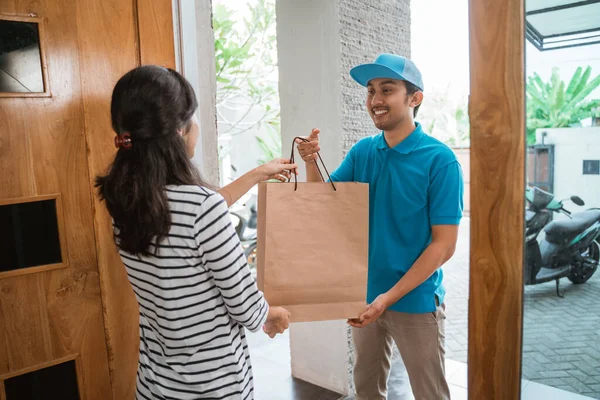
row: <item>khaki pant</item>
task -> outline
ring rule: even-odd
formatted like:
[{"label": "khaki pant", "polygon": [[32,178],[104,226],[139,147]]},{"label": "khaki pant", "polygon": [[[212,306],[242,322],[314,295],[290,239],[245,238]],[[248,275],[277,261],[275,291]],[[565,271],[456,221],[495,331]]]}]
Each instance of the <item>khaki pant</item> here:
[{"label": "khaki pant", "polygon": [[422,314],[411,314],[386,310],[377,321],[363,328],[352,328],[353,337],[356,354],[354,372],[354,379],[356,391],[356,400],[385,400],[387,395],[387,383],[390,370],[393,341],[397,345],[407,370],[415,400],[450,400],[449,388],[445,376],[445,307],[443,303],[435,312]]}]

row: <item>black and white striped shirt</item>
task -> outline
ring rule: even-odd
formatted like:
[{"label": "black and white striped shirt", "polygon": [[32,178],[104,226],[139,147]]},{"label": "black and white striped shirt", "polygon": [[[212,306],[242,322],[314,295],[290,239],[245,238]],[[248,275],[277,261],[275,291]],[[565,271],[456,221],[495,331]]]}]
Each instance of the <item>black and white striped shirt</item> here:
[{"label": "black and white striped shirt", "polygon": [[[121,250],[120,254],[139,304],[140,316],[140,348],[136,399],[253,399],[253,379],[244,327],[254,333],[264,325],[268,311],[268,306],[252,277],[235,231],[231,223],[226,203],[220,194],[198,186],[169,186],[167,190],[172,216],[172,224],[169,234],[158,246],[158,255],[150,257],[136,257]],[[154,254],[154,244],[149,251]]]}]

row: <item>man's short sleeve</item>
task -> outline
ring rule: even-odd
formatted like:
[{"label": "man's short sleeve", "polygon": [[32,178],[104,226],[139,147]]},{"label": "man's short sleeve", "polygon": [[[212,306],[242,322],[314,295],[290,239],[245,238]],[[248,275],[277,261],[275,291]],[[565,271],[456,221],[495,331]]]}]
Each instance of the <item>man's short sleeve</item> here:
[{"label": "man's short sleeve", "polygon": [[355,180],[354,171],[355,155],[356,149],[355,151],[356,144],[350,150],[340,165],[331,175],[331,180],[335,182],[352,182]]},{"label": "man's short sleeve", "polygon": [[462,169],[458,161],[454,161],[439,169],[433,178],[429,190],[429,216],[431,225],[458,225],[462,217],[463,209],[463,199],[464,189]]}]

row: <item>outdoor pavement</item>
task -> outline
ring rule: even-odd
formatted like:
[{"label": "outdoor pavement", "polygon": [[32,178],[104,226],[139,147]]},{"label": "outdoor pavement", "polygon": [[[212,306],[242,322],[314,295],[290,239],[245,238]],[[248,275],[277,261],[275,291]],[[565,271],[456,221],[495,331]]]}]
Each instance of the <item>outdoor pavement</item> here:
[{"label": "outdoor pavement", "polygon": [[[600,307],[596,304],[600,298],[600,273],[598,273],[585,285],[574,285],[565,279],[561,283],[565,298],[557,298],[554,283],[526,287],[524,298],[524,331],[522,400],[572,400],[588,398],[600,400]],[[459,232],[459,241],[455,255],[444,267],[445,274],[447,323],[446,328],[446,342],[447,374],[454,400],[467,400],[468,307],[469,245],[469,219],[465,218]],[[262,334],[249,334],[250,350],[255,373],[256,395],[257,400],[283,399],[332,400],[337,398],[336,394],[295,379],[291,378],[289,351],[289,337],[287,333],[272,340]],[[402,370],[401,362],[396,358],[390,375],[388,400],[411,400],[410,390],[406,383],[407,379]]]},{"label": "outdoor pavement", "polygon": [[[597,302],[600,297],[600,272],[597,272],[585,285],[573,285],[566,279],[561,280],[561,290],[565,290],[564,298],[556,297],[555,282],[525,287],[524,302],[523,378],[529,381],[554,387],[600,400],[600,307]],[[446,342],[447,359],[467,363],[468,317],[469,221],[467,217],[460,228],[460,235],[456,253],[444,268],[445,274],[444,279],[447,291],[446,302],[447,309]]]}]

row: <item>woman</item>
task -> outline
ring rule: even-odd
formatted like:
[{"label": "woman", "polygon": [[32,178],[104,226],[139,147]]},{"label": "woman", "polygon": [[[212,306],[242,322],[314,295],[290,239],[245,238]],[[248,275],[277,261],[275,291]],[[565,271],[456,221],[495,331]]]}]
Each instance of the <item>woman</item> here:
[{"label": "woman", "polygon": [[252,277],[228,214],[228,206],[259,181],[272,178],[284,180],[297,168],[287,160],[277,160],[259,167],[223,189],[221,194],[202,181],[191,161],[199,134],[198,124],[194,116],[198,103],[191,85],[176,71],[156,66],[144,66],[132,70],[121,78],[114,88],[111,106],[112,126],[116,133],[115,144],[119,149],[107,175],[97,178],[96,184],[114,222],[115,240],[139,305],[140,315],[140,344],[136,399],[253,399],[252,373],[244,328],[254,332],[261,328],[272,337],[288,328],[289,312],[281,308],[268,306]]}]

